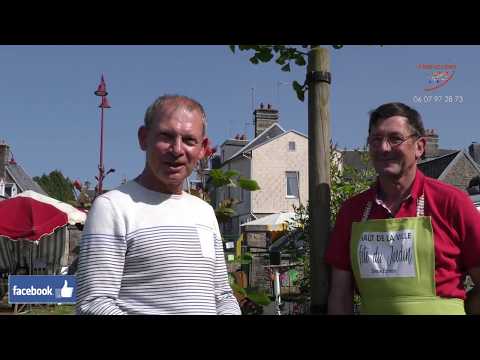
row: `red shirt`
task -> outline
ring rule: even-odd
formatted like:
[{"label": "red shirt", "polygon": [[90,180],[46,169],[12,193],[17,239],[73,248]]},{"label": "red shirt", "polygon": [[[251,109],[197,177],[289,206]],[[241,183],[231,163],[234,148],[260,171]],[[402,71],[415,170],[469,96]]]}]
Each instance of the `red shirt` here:
[{"label": "red shirt", "polygon": [[[416,206],[418,197],[423,193],[425,198],[425,216],[430,216],[432,221],[435,253],[435,276],[437,296],[448,298],[465,298],[465,292],[463,282],[466,270],[480,266],[480,214],[466,193],[452,186],[425,176],[421,171],[417,169],[410,197],[401,204],[394,218],[411,217],[416,216]],[[373,187],[345,201],[338,213],[336,223],[331,235],[329,246],[326,253],[326,262],[334,267],[342,270],[351,271],[350,248],[351,226],[353,222],[361,221],[367,202],[372,201],[372,207],[369,219],[393,218],[386,208],[375,202],[378,183]]]}]

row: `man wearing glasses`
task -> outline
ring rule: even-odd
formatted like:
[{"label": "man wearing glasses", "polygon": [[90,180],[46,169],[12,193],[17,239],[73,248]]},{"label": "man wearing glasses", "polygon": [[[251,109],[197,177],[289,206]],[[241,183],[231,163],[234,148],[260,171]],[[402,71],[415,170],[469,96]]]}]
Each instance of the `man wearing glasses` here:
[{"label": "man wearing glasses", "polygon": [[[355,290],[361,295],[361,314],[480,314],[480,215],[466,194],[454,187],[423,175],[416,165],[425,150],[425,133],[420,114],[415,110],[402,103],[387,103],[370,112],[368,144],[371,159],[378,175],[377,181],[370,189],[347,200],[340,209],[326,256],[326,262],[332,266],[332,275],[328,306],[328,314],[351,314],[353,310],[353,295]],[[467,294],[464,288],[464,280],[467,273],[476,285]]]}]

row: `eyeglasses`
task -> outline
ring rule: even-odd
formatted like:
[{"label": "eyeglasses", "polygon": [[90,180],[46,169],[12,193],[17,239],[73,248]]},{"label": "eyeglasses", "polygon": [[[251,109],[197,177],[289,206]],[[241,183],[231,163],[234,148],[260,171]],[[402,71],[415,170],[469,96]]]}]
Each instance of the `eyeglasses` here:
[{"label": "eyeglasses", "polygon": [[417,137],[419,136],[415,133],[408,136],[404,138],[404,137],[398,135],[378,136],[370,136],[367,138],[367,142],[369,146],[373,148],[377,148],[381,146],[385,138],[388,144],[389,144],[391,148],[397,147],[399,146],[410,138],[413,137]]}]

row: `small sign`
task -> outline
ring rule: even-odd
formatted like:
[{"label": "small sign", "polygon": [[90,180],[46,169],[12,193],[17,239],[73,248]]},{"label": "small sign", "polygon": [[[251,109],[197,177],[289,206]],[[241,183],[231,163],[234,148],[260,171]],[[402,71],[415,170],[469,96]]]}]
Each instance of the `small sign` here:
[{"label": "small sign", "polygon": [[74,275],[37,275],[33,276],[25,275],[10,275],[8,279],[8,300],[9,304],[54,304],[58,303],[71,304],[75,304],[76,300],[76,280]]},{"label": "small sign", "polygon": [[400,231],[382,232],[364,232],[358,244],[357,255],[361,278],[383,278],[406,277],[415,277],[416,273],[415,260],[414,231],[409,229]]}]

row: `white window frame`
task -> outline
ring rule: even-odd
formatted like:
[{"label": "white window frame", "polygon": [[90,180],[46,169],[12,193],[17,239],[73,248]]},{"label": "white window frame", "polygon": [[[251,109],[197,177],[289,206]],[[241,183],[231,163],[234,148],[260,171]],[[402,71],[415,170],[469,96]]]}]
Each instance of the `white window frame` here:
[{"label": "white window frame", "polygon": [[11,197],[15,197],[17,194],[17,187],[15,183],[13,183],[11,189]]},{"label": "white window frame", "polygon": [[17,195],[18,191],[17,187],[15,183],[5,183],[4,188],[4,195],[2,196],[9,198],[15,197]]},{"label": "white window frame", "polygon": [[[300,190],[299,187],[299,172],[297,171],[286,171],[285,174],[285,182],[286,198],[293,199],[298,199]],[[294,173],[296,181],[297,195],[289,195],[288,192],[288,183],[289,175],[290,175]]]}]

